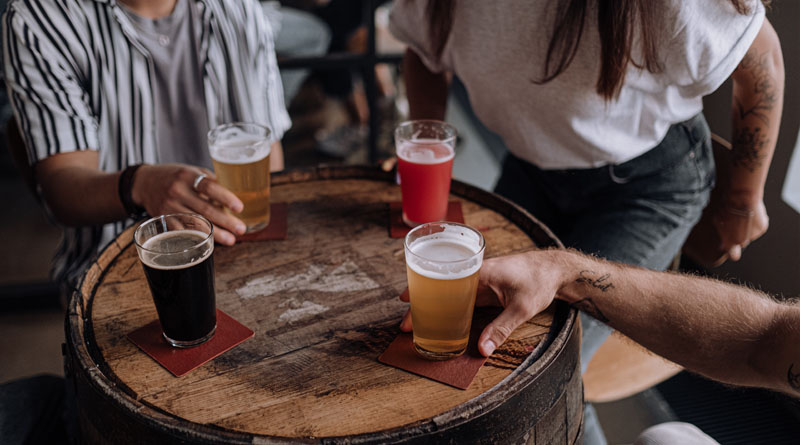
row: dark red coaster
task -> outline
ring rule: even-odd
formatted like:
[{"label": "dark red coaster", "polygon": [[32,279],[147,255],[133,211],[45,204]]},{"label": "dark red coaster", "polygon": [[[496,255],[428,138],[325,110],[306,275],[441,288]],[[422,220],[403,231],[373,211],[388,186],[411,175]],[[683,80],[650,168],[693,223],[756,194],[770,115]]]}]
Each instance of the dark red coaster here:
[{"label": "dark red coaster", "polygon": [[237,237],[237,242],[274,240],[284,240],[288,239],[287,222],[288,207],[287,203],[272,203],[270,209],[270,224],[263,229],[256,232],[248,233]]},{"label": "dark red coaster", "polygon": [[195,347],[182,349],[170,346],[163,337],[160,322],[156,320],[127,334],[128,339],[174,375],[180,377],[231,349],[246,340],[254,336],[254,332],[217,308],[217,328],[214,336],[207,342]]},{"label": "dark red coaster", "polygon": [[[408,227],[402,220],[402,203],[399,201],[389,202],[389,230],[390,238],[404,238],[412,228]],[[446,221],[453,222],[464,223],[464,220],[461,203],[460,201],[450,201],[448,204],[447,214],[445,218]]]},{"label": "dark red coaster", "polygon": [[477,341],[483,329],[490,320],[485,320],[481,317],[474,318],[467,350],[459,357],[445,361],[433,361],[425,359],[418,355],[413,346],[413,336],[409,333],[400,333],[377,360],[381,362],[413,373],[463,390],[467,389],[480,369],[487,359],[480,354],[477,347]]}]

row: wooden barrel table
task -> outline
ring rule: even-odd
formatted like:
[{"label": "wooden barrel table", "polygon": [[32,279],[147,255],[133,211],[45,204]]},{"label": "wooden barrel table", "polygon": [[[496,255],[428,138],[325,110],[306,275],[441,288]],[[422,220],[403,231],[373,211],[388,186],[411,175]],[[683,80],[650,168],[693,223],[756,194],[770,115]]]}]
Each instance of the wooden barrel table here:
[{"label": "wooden barrel table", "polygon": [[[178,379],[127,340],[126,334],[157,317],[129,229],[108,246],[89,270],[70,301],[67,320],[67,374],[74,383],[82,443],[492,443],[570,444],[582,442],[583,396],[579,367],[579,333],[575,311],[559,301],[517,329],[483,366],[467,390],[460,390],[380,363],[376,360],[398,333],[398,322],[408,306],[397,298],[407,284],[402,239],[389,239],[387,225],[390,201],[400,201],[400,190],[391,174],[365,167],[328,167],[273,176],[272,202],[288,202],[288,240],[249,242],[214,249],[218,307],[254,331],[256,336]],[[486,258],[560,244],[550,232],[522,209],[492,194],[454,180],[450,198],[461,201],[466,223],[481,229],[486,237]],[[497,312],[476,311],[477,316],[494,316]]]}]

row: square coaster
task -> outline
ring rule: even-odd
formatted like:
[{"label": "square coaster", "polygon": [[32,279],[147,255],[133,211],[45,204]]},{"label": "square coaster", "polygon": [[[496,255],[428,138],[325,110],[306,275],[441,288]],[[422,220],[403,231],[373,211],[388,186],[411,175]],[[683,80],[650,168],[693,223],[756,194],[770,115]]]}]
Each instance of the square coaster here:
[{"label": "square coaster", "polygon": [[433,361],[425,359],[418,355],[414,348],[412,333],[400,333],[378,359],[380,362],[463,390],[467,389],[482,366],[488,358],[482,356],[478,350],[477,344],[480,334],[492,319],[476,312],[476,316],[473,319],[468,346],[464,354],[456,358],[444,361]]},{"label": "square coaster", "polygon": [[[389,202],[389,230],[390,238],[404,238],[412,228],[408,227],[402,220],[402,203],[399,201]],[[448,206],[447,214],[445,218],[446,221],[464,223],[464,220],[461,203],[460,201],[449,201]]]},{"label": "square coaster", "polygon": [[237,237],[237,242],[276,240],[286,240],[288,237],[287,225],[288,203],[272,203],[270,207],[270,222],[268,226],[263,229],[256,232],[248,233]]},{"label": "square coaster", "polygon": [[159,320],[154,321],[129,333],[126,337],[148,355],[177,377],[180,377],[231,349],[246,340],[254,336],[254,332],[217,308],[217,328],[214,336],[205,343],[194,347],[182,349],[170,346],[164,338]]}]

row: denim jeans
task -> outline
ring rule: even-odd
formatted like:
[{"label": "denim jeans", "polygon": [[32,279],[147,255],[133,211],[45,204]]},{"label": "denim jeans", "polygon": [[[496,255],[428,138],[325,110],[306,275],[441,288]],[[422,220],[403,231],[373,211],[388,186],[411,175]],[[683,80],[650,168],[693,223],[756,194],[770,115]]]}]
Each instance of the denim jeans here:
[{"label": "denim jeans", "polygon": [[[709,130],[703,115],[699,114],[691,119],[671,126],[659,145],[638,157],[624,163],[588,169],[556,170],[543,170],[509,153],[504,161],[502,173],[495,191],[520,205],[551,229],[566,246],[614,261],[659,270],[665,269],[679,251],[689,232],[699,218],[708,200],[715,177]],[[581,312],[582,331],[581,363],[583,372],[597,349],[612,331],[610,327]],[[598,425],[589,425],[596,421],[594,411],[590,408],[586,413],[586,444],[605,443]]]},{"label": "denim jeans", "polygon": [[[318,57],[326,54],[331,37],[330,31],[325,23],[311,13],[287,7],[281,7],[276,1],[263,1],[262,8],[273,29],[277,30],[274,43],[278,58],[306,57]],[[309,73],[310,69],[280,69],[286,107],[290,105]]]}]

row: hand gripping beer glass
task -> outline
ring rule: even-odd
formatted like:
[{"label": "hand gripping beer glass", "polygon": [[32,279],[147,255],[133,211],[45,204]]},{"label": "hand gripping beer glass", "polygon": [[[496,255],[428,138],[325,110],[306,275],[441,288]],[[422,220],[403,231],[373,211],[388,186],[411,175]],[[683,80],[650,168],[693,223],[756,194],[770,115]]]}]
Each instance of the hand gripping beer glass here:
[{"label": "hand gripping beer glass", "polygon": [[436,222],[421,225],[410,231],[405,239],[405,255],[413,330],[413,342],[416,350],[422,357],[433,360],[446,360],[461,355],[467,348],[480,271],[486,242],[480,232],[466,225],[448,222]]},{"label": "hand gripping beer glass", "polygon": [[269,128],[257,124],[237,122],[218,126],[208,133],[208,141],[210,153],[218,182],[236,195],[244,205],[243,211],[235,215],[247,225],[247,232],[253,232],[268,226],[270,219],[270,159],[271,147],[269,139],[271,132]]},{"label": "hand gripping beer glass", "polygon": [[213,337],[216,327],[216,315],[213,258],[213,225],[202,216],[190,214],[170,214],[149,219],[140,225],[134,233],[134,240],[156,308],[165,338],[170,345],[181,348],[199,345]]},{"label": "hand gripping beer glass", "polygon": [[411,227],[428,222],[445,220],[447,210],[456,135],[456,128],[444,122],[432,120],[418,120],[401,123],[395,130],[395,140],[398,162],[398,173],[400,178],[402,199],[402,220]]}]

